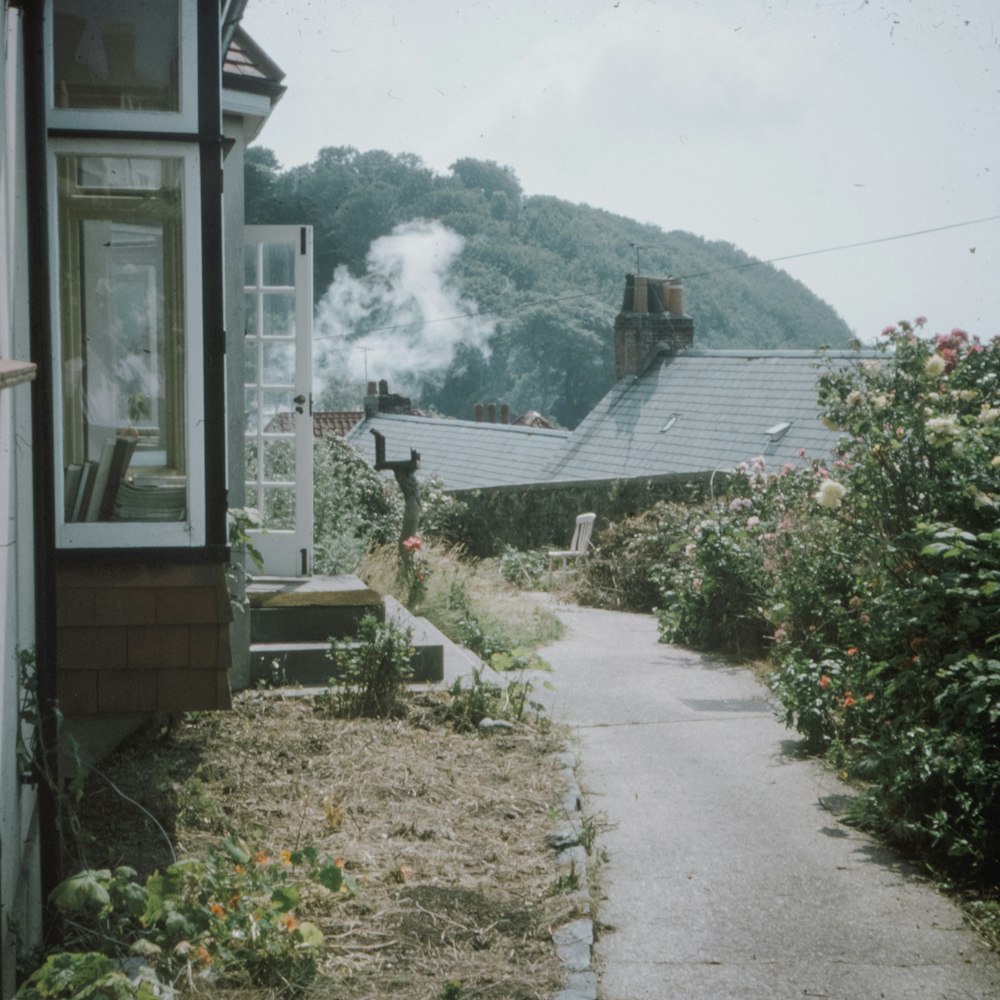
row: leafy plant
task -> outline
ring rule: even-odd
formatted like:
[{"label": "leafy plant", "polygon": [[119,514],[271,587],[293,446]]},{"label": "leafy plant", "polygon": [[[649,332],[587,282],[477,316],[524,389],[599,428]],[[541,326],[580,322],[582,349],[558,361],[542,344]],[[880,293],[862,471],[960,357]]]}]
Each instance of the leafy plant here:
[{"label": "leafy plant", "polygon": [[405,711],[402,695],[412,673],[411,659],[413,654],[411,629],[401,629],[393,622],[383,622],[369,614],[361,620],[357,636],[347,640],[333,640],[328,654],[336,672],[330,683],[328,703],[333,714],[350,718],[361,717],[385,718],[400,714]]},{"label": "leafy plant", "polygon": [[482,669],[473,668],[470,681],[465,682],[458,677],[449,688],[443,711],[444,717],[460,731],[469,731],[477,727],[482,720],[487,718],[511,721],[523,721],[529,708],[537,714],[544,712],[544,705],[530,698],[534,686],[522,677],[502,685],[484,678]]},{"label": "leafy plant", "polygon": [[[298,989],[313,978],[323,937],[316,925],[298,918],[302,882],[312,882],[335,894],[346,884],[340,865],[311,848],[282,852],[276,860],[232,835],[202,857],[182,860],[140,882],[133,868],[84,870],[58,884],[49,899],[64,918],[66,951],[50,955],[17,992],[17,1000],[41,1000],[45,998],[151,998],[162,993],[161,984],[202,978],[218,986],[251,985]],[[138,964],[139,975],[124,973]]]},{"label": "leafy plant", "polygon": [[522,550],[506,544],[499,553],[498,562],[500,574],[509,583],[522,589],[538,589],[542,584],[548,569],[548,559],[545,549]]}]

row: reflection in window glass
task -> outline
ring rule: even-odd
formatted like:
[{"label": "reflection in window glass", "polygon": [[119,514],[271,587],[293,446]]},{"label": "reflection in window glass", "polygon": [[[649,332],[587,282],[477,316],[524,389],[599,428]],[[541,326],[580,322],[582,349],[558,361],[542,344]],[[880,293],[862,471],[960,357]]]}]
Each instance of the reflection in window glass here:
[{"label": "reflection in window glass", "polygon": [[180,0],[54,0],[54,105],[59,108],[100,109],[135,111],[180,111],[179,67],[180,61]]},{"label": "reflection in window glass", "polygon": [[159,521],[183,520],[187,515],[183,259],[183,161],[177,158],[63,155],[57,157],[58,187],[63,453],[66,521],[140,520]]}]

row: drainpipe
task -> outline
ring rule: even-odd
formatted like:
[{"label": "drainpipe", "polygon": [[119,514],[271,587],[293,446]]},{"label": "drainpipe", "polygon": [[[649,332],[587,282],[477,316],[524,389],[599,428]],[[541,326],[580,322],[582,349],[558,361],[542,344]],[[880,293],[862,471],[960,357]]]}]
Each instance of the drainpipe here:
[{"label": "drainpipe", "polygon": [[[30,4],[23,10],[23,26],[25,77],[25,162],[28,179],[27,227],[30,342],[31,356],[39,361],[37,377],[32,388],[32,423],[33,491],[35,499],[34,532],[35,640],[40,735],[47,773],[58,776],[59,761],[56,698],[55,500],[52,426],[55,406],[50,349],[52,315],[50,302],[46,140],[45,47],[43,4]],[[38,798],[42,896],[44,901],[61,878],[61,863],[56,792],[44,779],[38,781]],[[52,913],[46,919],[47,931],[52,929]]]}]

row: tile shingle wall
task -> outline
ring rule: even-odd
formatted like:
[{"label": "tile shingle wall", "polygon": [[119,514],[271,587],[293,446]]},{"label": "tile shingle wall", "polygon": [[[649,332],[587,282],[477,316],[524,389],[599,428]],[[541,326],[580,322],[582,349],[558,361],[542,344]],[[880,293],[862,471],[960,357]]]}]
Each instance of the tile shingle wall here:
[{"label": "tile shingle wall", "polygon": [[228,708],[231,703],[228,673],[231,662],[229,627],[231,611],[224,564],[207,565],[119,566],[107,565],[59,570],[57,574],[57,644],[58,696],[62,712],[68,716],[151,711],[171,712]]}]

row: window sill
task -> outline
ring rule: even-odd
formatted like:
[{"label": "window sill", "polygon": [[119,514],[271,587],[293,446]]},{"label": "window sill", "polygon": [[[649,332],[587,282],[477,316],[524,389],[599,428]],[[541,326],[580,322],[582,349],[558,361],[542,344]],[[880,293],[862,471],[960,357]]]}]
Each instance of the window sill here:
[{"label": "window sill", "polygon": [[37,367],[34,363],[0,359],[0,390],[12,387],[23,382],[31,381],[35,378]]}]

